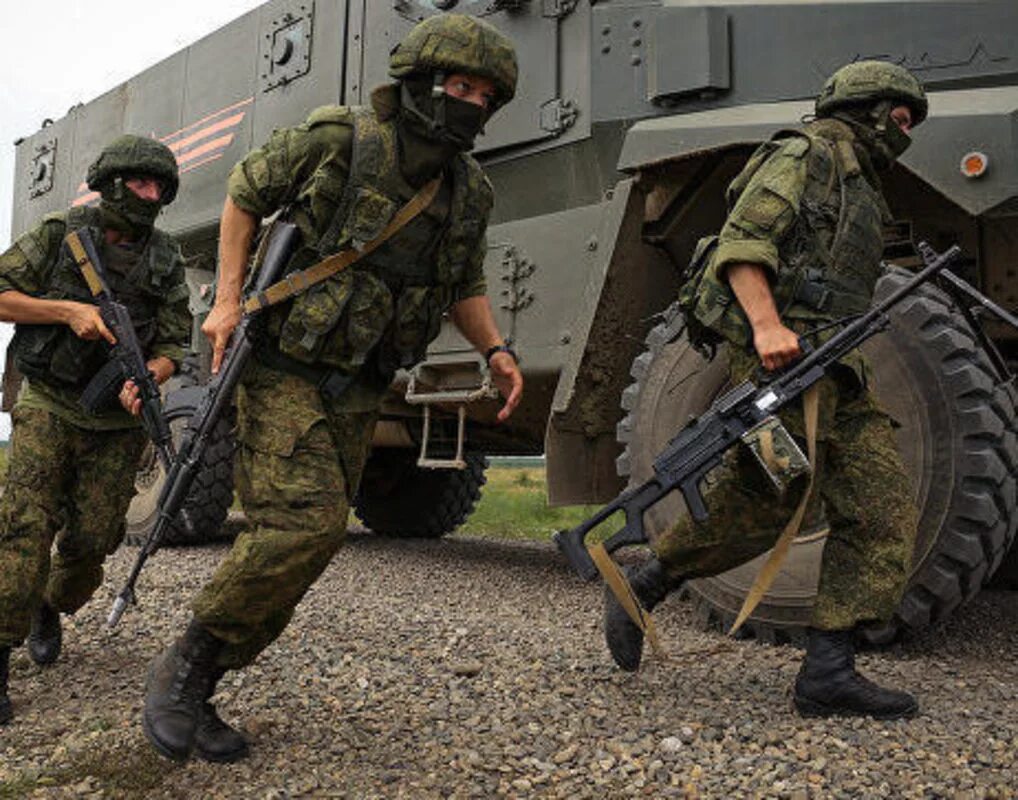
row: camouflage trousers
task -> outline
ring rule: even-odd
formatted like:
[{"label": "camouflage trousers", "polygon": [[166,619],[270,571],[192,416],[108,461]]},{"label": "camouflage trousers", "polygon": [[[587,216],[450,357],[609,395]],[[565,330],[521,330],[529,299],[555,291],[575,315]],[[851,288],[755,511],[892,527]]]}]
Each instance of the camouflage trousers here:
[{"label": "camouflage trousers", "polygon": [[[821,502],[830,528],[823,551],[818,592],[810,623],[819,629],[842,630],[864,622],[889,620],[902,595],[909,573],[917,522],[910,481],[897,450],[891,422],[849,368],[836,368],[834,375],[819,382],[819,412],[816,475],[812,499],[814,507]],[[770,549],[793,514],[805,488],[805,480],[790,488],[780,500],[752,455],[742,446],[730,452],[723,465],[711,476],[714,480],[705,499],[710,517],[704,525],[695,525],[688,516],[655,540],[654,551],[670,575],[690,578],[716,575],[748,561]],[[803,411],[801,402],[788,407],[779,415],[786,428],[799,439],[804,436]],[[732,356],[732,374],[737,379],[750,375],[758,363],[755,356],[739,353]]]},{"label": "camouflage trousers", "polygon": [[316,388],[302,379],[253,362],[238,391],[239,448],[236,475],[238,491],[249,523],[192,605],[196,619],[225,644],[219,655],[220,667],[238,669],[248,664],[284,630],[301,599],[332,559],[345,538],[350,502],[358,486],[371,441],[378,408],[353,412],[345,409],[341,401],[334,406],[325,406]]},{"label": "camouflage trousers", "polygon": [[82,429],[45,410],[16,406],[13,411],[13,433],[4,493],[0,503],[0,647],[20,644],[28,633],[32,613],[43,599],[62,613],[73,613],[83,606],[102,583],[104,559],[124,540],[126,510],[135,491],[134,479],[146,440],[142,430],[94,431]]}]

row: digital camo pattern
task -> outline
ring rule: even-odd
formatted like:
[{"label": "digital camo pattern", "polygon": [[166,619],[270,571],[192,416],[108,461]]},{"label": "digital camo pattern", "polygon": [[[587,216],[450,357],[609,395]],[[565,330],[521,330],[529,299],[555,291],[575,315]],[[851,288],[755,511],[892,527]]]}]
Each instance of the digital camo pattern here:
[{"label": "digital camo pattern", "polygon": [[[859,623],[888,620],[900,599],[907,580],[917,523],[910,484],[896,447],[890,420],[878,407],[870,394],[860,389],[852,373],[844,369],[818,383],[819,399],[818,453],[812,507],[822,500],[830,529],[823,553],[820,581],[811,624],[819,629],[844,630]],[[801,479],[780,499],[752,455],[741,446],[729,453],[705,499],[710,517],[704,525],[696,525],[687,516],[652,544],[664,567],[671,576],[701,577],[719,574],[764,553],[774,544],[800,500],[806,483]],[[732,355],[733,378],[748,379],[759,365],[755,355],[740,351]],[[794,436],[805,436],[801,402],[782,411],[781,421]]]},{"label": "digital camo pattern", "polygon": [[839,109],[874,103],[884,100],[899,101],[913,110],[913,124],[918,125],[926,118],[928,111],[928,101],[923,87],[913,74],[899,65],[877,60],[865,60],[849,64],[841,68],[829,77],[816,100],[816,111],[819,116],[828,116]]},{"label": "digital camo pattern", "polygon": [[393,52],[390,61],[390,76],[401,79],[413,74],[426,74],[438,71],[478,75],[492,79],[498,93],[497,106],[504,105],[514,98],[518,77],[518,65],[514,47],[511,40],[491,25],[475,17],[459,14],[444,14],[431,17],[416,25]]},{"label": "digital camo pattern", "polygon": [[82,430],[47,411],[18,405],[13,412],[13,433],[4,493],[0,501],[0,646],[19,644],[28,633],[31,614],[43,599],[64,613],[72,613],[85,604],[102,582],[104,559],[120,545],[125,531],[124,515],[134,492],[134,477],[146,438],[140,430],[104,432]]},{"label": "digital camo pattern", "polygon": [[218,659],[221,667],[233,670],[247,665],[284,630],[301,598],[331,560],[345,538],[350,501],[357,488],[371,442],[377,410],[351,411],[342,403],[326,408],[314,386],[302,379],[255,364],[251,365],[238,392],[239,448],[236,474],[237,489],[248,519],[248,528],[238,536],[231,550],[193,604],[194,616],[216,637],[226,643]]}]

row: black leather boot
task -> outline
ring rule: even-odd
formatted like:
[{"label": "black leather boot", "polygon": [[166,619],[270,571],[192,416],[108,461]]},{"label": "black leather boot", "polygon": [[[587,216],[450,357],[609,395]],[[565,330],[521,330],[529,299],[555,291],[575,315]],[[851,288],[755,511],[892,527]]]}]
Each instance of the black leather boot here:
[{"label": "black leather boot", "polygon": [[31,658],[37,665],[46,665],[54,663],[60,654],[62,645],[62,631],[60,613],[44,600],[32,616],[31,627],[27,642],[28,650]]},{"label": "black leather boot", "polygon": [[8,695],[9,663],[11,651],[11,647],[0,647],[0,726],[8,723],[13,717],[12,705]]},{"label": "black leather boot", "polygon": [[196,621],[192,620],[183,636],[153,661],[149,669],[143,715],[143,729],[148,739],[160,753],[174,760],[183,761],[190,757],[195,747],[197,731],[201,718],[203,705],[211,694],[215,677],[219,673],[215,665],[216,657],[223,644]]},{"label": "black leather boot", "polygon": [[218,668],[213,674],[205,700],[201,706],[201,711],[195,738],[195,755],[202,759],[213,762],[227,763],[239,760],[247,756],[249,752],[248,742],[241,733],[221,719],[210,700],[215,691],[215,687],[226,671]]},{"label": "black leather boot", "polygon": [[[642,631],[630,618],[611,590],[605,586],[604,631],[607,645],[616,664],[625,671],[635,671],[641,663],[644,636]],[[681,581],[667,576],[661,564],[655,557],[640,565],[627,567],[623,570],[634,592],[645,610],[650,611],[672,590],[680,585]]]},{"label": "black leather boot", "polygon": [[794,686],[794,704],[801,715],[809,717],[848,716],[867,716],[887,720],[913,716],[919,711],[916,698],[907,693],[881,687],[859,674],[855,669],[855,652],[852,631],[826,631],[810,628],[806,654]]}]

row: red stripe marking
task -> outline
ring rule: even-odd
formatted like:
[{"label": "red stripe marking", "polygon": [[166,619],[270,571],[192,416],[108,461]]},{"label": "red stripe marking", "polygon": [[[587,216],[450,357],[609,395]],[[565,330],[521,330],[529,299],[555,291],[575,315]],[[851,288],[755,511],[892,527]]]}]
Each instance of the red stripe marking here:
[{"label": "red stripe marking", "polygon": [[72,202],[72,206],[78,206],[85,205],[98,200],[100,197],[100,192],[90,192],[80,196]]},{"label": "red stripe marking", "polygon": [[235,137],[235,134],[231,133],[213,140],[212,140],[190,150],[178,159],[178,163],[182,166],[199,158],[204,155],[217,150],[223,150],[231,144]]},{"label": "red stripe marking", "polygon": [[170,145],[170,149],[180,158],[181,156],[180,151],[184,150],[196,142],[222,130],[234,127],[240,123],[246,115],[243,112],[222,120]]},{"label": "red stripe marking", "polygon": [[161,141],[166,142],[171,139],[200,126],[220,115],[229,112],[253,102],[253,96],[233,104],[210,114],[197,121],[163,137]]},{"label": "red stripe marking", "polygon": [[221,158],[224,154],[222,151],[209,157],[189,165],[181,169],[179,173],[183,174],[212,162]]}]

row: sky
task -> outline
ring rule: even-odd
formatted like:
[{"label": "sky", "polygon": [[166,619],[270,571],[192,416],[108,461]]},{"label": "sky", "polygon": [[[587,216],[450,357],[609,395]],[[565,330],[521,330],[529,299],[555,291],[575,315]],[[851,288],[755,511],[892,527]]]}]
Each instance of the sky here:
[{"label": "sky", "polygon": [[[172,3],[156,3],[125,0],[57,0],[53,2],[4,3],[4,29],[8,32],[0,49],[0,157],[0,249],[10,245],[15,140],[36,132],[45,118],[60,119],[77,102],[87,102],[259,5],[263,0],[176,0]],[[10,423],[7,414],[0,415],[0,439],[9,439]],[[0,350],[5,350],[13,328],[0,324]]]}]

